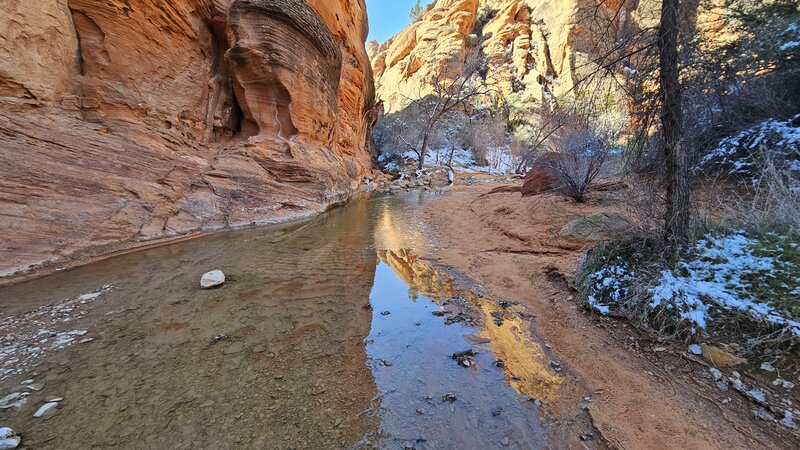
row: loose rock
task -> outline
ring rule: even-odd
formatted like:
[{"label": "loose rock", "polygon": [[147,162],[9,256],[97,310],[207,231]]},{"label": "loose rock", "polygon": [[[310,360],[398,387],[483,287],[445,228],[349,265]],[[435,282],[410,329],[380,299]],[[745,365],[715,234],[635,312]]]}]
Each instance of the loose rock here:
[{"label": "loose rock", "polygon": [[202,289],[208,289],[219,286],[224,284],[226,280],[224,273],[220,270],[214,270],[204,274],[201,278],[200,284]]},{"label": "loose rock", "polygon": [[0,430],[0,450],[9,450],[14,449],[18,447],[21,441],[20,437],[16,436],[16,435],[12,429],[7,427],[2,427]]},{"label": "loose rock", "polygon": [[763,362],[760,367],[763,371],[772,373],[773,372],[777,371],[776,370],[769,362]]},{"label": "loose rock", "polygon": [[44,417],[44,416],[49,414],[54,411],[54,409],[58,406],[59,402],[50,402],[43,405],[34,413],[33,417],[38,418]]},{"label": "loose rock", "polygon": [[4,397],[0,400],[0,409],[4,410],[14,408],[12,409],[18,410],[22,408],[27,402],[26,393],[15,392]]}]

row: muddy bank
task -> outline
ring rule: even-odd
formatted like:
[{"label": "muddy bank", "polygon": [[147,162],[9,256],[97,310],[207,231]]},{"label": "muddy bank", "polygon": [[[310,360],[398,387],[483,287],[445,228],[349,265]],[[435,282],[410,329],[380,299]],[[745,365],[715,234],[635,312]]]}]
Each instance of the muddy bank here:
[{"label": "muddy bank", "polygon": [[593,243],[561,236],[562,227],[577,218],[620,208],[619,193],[600,193],[586,205],[574,205],[556,197],[521,198],[516,192],[487,195],[494,185],[453,188],[443,197],[425,207],[425,220],[439,246],[432,254],[440,263],[453,267],[481,285],[495,298],[520,301],[534,316],[533,331],[593,397],[588,409],[595,427],[612,448],[698,448],[790,448],[800,445],[799,436],[777,425],[763,422],[751,417],[752,404],[735,394],[717,389],[704,374],[704,368],[682,358],[680,349],[669,349],[632,329],[623,322],[595,317],[580,309],[574,302],[567,282],[576,270],[581,256]]}]

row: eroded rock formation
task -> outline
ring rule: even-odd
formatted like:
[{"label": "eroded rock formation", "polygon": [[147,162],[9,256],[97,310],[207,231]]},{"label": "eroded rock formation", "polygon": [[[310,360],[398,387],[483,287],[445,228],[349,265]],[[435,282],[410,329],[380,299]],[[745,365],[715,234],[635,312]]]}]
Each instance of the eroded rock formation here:
[{"label": "eroded rock formation", "polygon": [[487,80],[507,96],[515,96],[517,101],[532,107],[569,90],[588,73],[598,69],[593,63],[604,49],[618,40],[636,33],[640,29],[656,22],[656,2],[645,0],[558,0],[552,1],[530,0],[438,0],[428,7],[420,19],[383,44],[370,43],[369,51],[375,74],[378,98],[385,102],[387,113],[401,109],[410,101],[430,92],[429,79],[447,64],[464,59],[477,48],[488,60]]},{"label": "eroded rock formation", "polygon": [[357,188],[372,169],[368,146],[373,100],[372,76],[364,43],[368,30],[364,0],[54,0],[46,2],[7,0],[0,4],[0,226],[4,231],[0,252],[0,273],[6,275],[20,269],[80,253],[98,253],[139,240],[194,231],[294,217],[319,210]]}]

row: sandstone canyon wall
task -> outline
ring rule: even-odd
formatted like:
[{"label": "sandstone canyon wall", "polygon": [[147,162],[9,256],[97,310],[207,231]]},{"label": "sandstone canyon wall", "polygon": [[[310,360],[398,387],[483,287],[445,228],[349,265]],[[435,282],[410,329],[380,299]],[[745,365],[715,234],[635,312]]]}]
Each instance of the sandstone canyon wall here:
[{"label": "sandstone canyon wall", "polygon": [[655,24],[658,16],[658,2],[651,0],[437,0],[427,8],[420,19],[382,45],[372,41],[368,47],[376,80],[377,97],[384,102],[387,112],[401,110],[409,101],[430,92],[428,80],[452,61],[463,60],[477,45],[488,61],[487,80],[507,96],[513,95],[532,108],[553,96],[558,96],[572,89],[584,75],[598,69],[593,63],[604,49],[613,46],[613,41]]},{"label": "sandstone canyon wall", "polygon": [[374,103],[372,74],[364,43],[368,31],[365,0],[43,0],[5,0],[0,3],[0,230],[0,276],[80,254],[100,253],[138,241],[201,230],[286,219],[318,211],[353,191],[373,168],[368,144]]}]

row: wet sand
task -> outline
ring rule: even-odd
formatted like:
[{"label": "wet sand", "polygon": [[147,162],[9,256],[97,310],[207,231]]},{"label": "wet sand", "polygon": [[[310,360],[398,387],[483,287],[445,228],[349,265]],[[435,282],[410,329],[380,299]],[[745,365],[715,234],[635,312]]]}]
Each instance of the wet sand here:
[{"label": "wet sand", "polygon": [[752,418],[752,404],[732,393],[720,391],[703,374],[703,368],[682,359],[678,348],[656,353],[652,348],[663,345],[632,329],[622,321],[597,317],[580,309],[574,302],[567,282],[574,275],[583,253],[593,244],[560,237],[559,232],[566,223],[578,217],[621,208],[615,193],[598,194],[586,205],[575,205],[558,197],[542,196],[522,199],[519,193],[488,194],[496,185],[456,187],[439,199],[426,205],[424,216],[438,246],[430,255],[438,262],[451,267],[478,283],[494,298],[518,301],[534,315],[533,332],[547,346],[552,358],[561,361],[565,369],[576,376],[584,391],[593,397],[588,408],[594,426],[612,448],[690,449],[800,448],[800,436],[778,425]]}]

